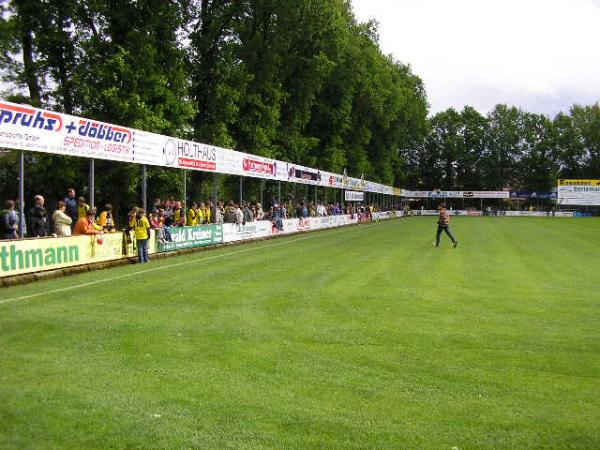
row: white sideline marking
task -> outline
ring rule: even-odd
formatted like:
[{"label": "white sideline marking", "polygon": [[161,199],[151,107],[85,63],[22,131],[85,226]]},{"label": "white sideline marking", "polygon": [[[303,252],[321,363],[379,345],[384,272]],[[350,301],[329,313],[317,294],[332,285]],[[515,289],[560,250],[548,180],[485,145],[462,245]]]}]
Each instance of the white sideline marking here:
[{"label": "white sideline marking", "polygon": [[[0,300],[0,304],[3,304],[15,301],[29,299],[48,294],[58,293],[106,282],[130,277],[155,271],[164,269],[186,265],[203,261],[211,260],[233,255],[273,247],[281,246],[296,242],[350,230],[357,230],[353,227],[351,228],[345,228],[327,233],[321,233],[292,240],[284,242],[267,245],[248,248],[226,253],[193,260],[176,263],[142,270],[135,272],[102,279],[67,287],[8,299],[4,300]],[[357,229],[364,229],[373,225],[364,225]]]}]

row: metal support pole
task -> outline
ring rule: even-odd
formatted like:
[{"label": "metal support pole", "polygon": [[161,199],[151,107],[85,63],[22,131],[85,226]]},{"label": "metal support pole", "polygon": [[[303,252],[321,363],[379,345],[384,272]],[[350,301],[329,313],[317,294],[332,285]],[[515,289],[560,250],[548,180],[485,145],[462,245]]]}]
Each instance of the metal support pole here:
[{"label": "metal support pole", "polygon": [[318,185],[315,185],[315,196],[314,203],[316,207],[318,195]]},{"label": "metal support pole", "polygon": [[218,199],[218,174],[214,172],[213,177],[213,223],[216,223],[217,214],[217,210],[218,206],[217,207]]},{"label": "metal support pole", "polygon": [[281,181],[278,181],[278,203],[281,204]]},{"label": "metal support pole", "polygon": [[92,157],[92,159],[90,159],[89,168],[89,197],[90,207],[93,208],[95,207],[95,161]]},{"label": "metal support pole", "polygon": [[19,211],[19,237],[24,239],[24,222],[25,218],[24,209],[24,173],[25,157],[24,159],[25,152],[21,149],[19,156],[19,203],[18,207]]},{"label": "metal support pole", "polygon": [[240,176],[239,185],[239,194],[240,202],[239,200],[240,206],[241,206],[243,202],[243,178],[244,177]]},{"label": "metal support pole", "polygon": [[187,212],[187,170],[184,169],[183,172],[183,210]]},{"label": "metal support pole", "polygon": [[266,182],[266,180],[262,179],[260,181],[260,202],[261,206],[264,205],[263,200],[263,193]]},{"label": "metal support pole", "polygon": [[147,170],[146,165],[142,165],[142,208],[147,211]]}]

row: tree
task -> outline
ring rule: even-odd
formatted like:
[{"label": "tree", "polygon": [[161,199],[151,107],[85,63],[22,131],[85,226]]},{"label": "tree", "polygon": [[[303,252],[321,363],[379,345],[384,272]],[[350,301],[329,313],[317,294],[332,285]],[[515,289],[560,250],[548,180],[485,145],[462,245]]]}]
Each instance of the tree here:
[{"label": "tree", "polygon": [[585,178],[596,178],[600,177],[600,105],[597,103],[590,106],[584,106],[574,105],[571,109],[571,114],[576,135],[582,150],[581,159],[581,175]]}]

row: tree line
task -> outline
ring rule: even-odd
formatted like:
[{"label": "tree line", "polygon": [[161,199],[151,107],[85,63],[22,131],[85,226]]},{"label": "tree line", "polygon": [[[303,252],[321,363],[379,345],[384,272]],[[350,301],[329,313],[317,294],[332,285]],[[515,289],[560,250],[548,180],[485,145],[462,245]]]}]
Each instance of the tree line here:
[{"label": "tree line", "polygon": [[507,188],[518,191],[549,191],[555,186],[558,178],[600,178],[600,108],[597,104],[588,106],[573,105],[568,113],[560,113],[552,119],[544,115],[527,112],[512,106],[499,104],[485,117],[469,105],[459,112],[451,108],[436,114],[428,120],[429,130],[424,140],[415,147],[403,149],[401,155],[406,164],[401,184],[415,188],[453,190],[499,190]]},{"label": "tree line", "polygon": [[[407,188],[499,189],[505,187],[549,190],[557,176],[598,176],[600,131],[598,105],[575,108],[553,119],[501,105],[485,117],[469,106],[460,112],[448,110],[429,118],[425,86],[409,66],[386,55],[379,48],[376,23],[356,21],[350,0],[6,0],[0,3],[0,70],[4,83],[12,89],[3,98],[158,133],[171,135],[341,173],[345,168],[350,175]],[[39,191],[58,198],[68,185],[87,190],[87,161],[51,155],[27,154],[28,198]],[[96,164],[98,199],[129,206],[139,200],[140,166],[100,161]],[[149,192],[155,196],[176,195],[182,191],[182,171],[149,168]],[[5,152],[0,160],[0,192],[4,198],[15,196],[16,152]],[[191,196],[207,198],[213,180],[199,172],[188,175]],[[237,188],[236,180],[221,180],[221,193],[232,196]],[[248,189],[257,189],[257,181],[250,181]]]}]

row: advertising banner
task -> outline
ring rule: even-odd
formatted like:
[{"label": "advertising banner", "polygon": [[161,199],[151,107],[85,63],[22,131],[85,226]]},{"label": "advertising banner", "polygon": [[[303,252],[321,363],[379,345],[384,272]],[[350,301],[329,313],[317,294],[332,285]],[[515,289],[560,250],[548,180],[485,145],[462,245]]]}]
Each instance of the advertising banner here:
[{"label": "advertising banner", "polygon": [[347,215],[346,218],[346,222],[348,225],[353,224],[357,224],[359,220],[358,215],[359,214],[355,214],[351,215]]},{"label": "advertising banner", "polygon": [[600,186],[600,179],[558,179],[558,186]]},{"label": "advertising banner", "polygon": [[558,197],[560,205],[572,205],[591,206],[600,205],[600,180],[596,179],[560,179],[558,182]]},{"label": "advertising banner", "polygon": [[316,229],[320,229],[329,228],[330,226],[329,219],[328,215],[323,217],[317,217],[313,219],[313,228]]},{"label": "advertising banner", "polygon": [[394,192],[392,187],[298,165],[218,147],[79,117],[0,100],[0,148],[6,148],[133,163],[271,179],[339,188],[348,187],[390,194]]},{"label": "advertising banner", "polygon": [[373,215],[373,219],[376,220],[376,219],[383,220],[392,218],[392,212],[387,211],[384,211],[380,212],[374,212]]},{"label": "advertising banner", "polygon": [[298,220],[297,231],[309,231],[313,228],[313,224],[314,218],[299,218],[301,219],[296,219]]},{"label": "advertising banner", "polygon": [[122,258],[121,245],[122,233],[117,233],[116,239],[101,237],[101,243],[98,242],[99,236],[78,236],[54,238],[40,238],[6,241],[0,241],[0,277],[25,274],[68,267],[100,261]]},{"label": "advertising banner", "polygon": [[364,200],[364,193],[365,192],[345,190],[345,201],[351,202],[349,201],[363,202]]},{"label": "advertising banner", "polygon": [[[499,216],[520,217],[551,217],[553,213],[546,211],[503,211],[499,212]],[[554,217],[570,217],[570,218],[574,217],[574,213],[571,211],[555,211]]]},{"label": "advertising banner", "polygon": [[100,261],[105,261],[123,258],[123,232],[116,232],[114,233],[109,233],[103,234],[100,238],[96,236],[86,236],[90,240],[91,250],[90,257],[93,262]]},{"label": "advertising banner", "polygon": [[439,215],[439,211],[437,210],[411,210],[411,214],[414,216],[435,216]]},{"label": "advertising banner", "polygon": [[172,240],[171,242],[159,243],[157,245],[159,252],[163,252],[191,248],[223,243],[223,229],[221,225],[200,225],[202,226],[180,227],[169,228]]},{"label": "advertising banner", "polygon": [[272,233],[272,223],[269,221],[262,220],[260,221],[246,223],[245,225],[240,225],[228,223],[222,225],[223,233],[223,242],[227,243],[228,242],[251,239],[270,236]]},{"label": "advertising banner", "polygon": [[509,198],[510,191],[443,191],[439,190],[429,191],[418,191],[402,190],[402,196],[410,198],[479,198]]},{"label": "advertising banner", "polygon": [[283,231],[279,232],[281,233],[293,233],[298,232],[298,227],[299,219],[283,219]]}]

